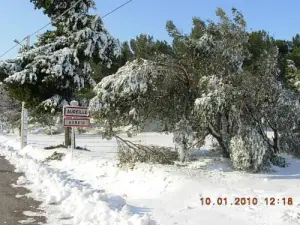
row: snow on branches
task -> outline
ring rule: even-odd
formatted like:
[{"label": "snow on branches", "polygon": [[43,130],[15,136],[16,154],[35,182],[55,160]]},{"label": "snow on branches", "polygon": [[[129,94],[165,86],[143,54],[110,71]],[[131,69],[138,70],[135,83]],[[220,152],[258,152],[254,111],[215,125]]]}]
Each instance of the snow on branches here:
[{"label": "snow on branches", "polygon": [[[61,8],[57,8],[50,3],[57,4],[55,0],[46,5],[40,1],[33,1],[37,8],[45,8],[44,12],[49,15],[56,30],[52,31],[48,31],[39,37],[38,42],[32,47],[25,49],[15,60],[8,60],[0,63],[1,78],[9,87],[13,88],[17,87],[20,89],[17,93],[16,98],[23,101],[22,92],[27,95],[25,100],[34,99],[36,102],[31,106],[36,107],[44,106],[43,110],[51,112],[59,110],[64,103],[72,101],[75,97],[75,93],[78,89],[94,87],[96,84],[92,76],[91,62],[100,63],[104,66],[110,67],[113,59],[119,56],[121,52],[119,41],[112,37],[104,27],[100,17],[89,13],[90,7],[94,6],[94,2],[88,0],[79,2],[75,7],[70,7],[71,1],[61,1],[60,6],[71,9],[62,15]],[[29,106],[32,102],[27,102]]]},{"label": "snow on branches", "polygon": [[102,81],[96,86],[94,90],[98,96],[93,99],[93,102],[99,101],[103,104],[96,106],[91,109],[100,110],[103,108],[109,108],[110,102],[117,99],[122,98],[127,98],[133,95],[142,95],[146,93],[151,82],[158,74],[152,73],[151,69],[154,68],[154,64],[146,60],[136,60],[132,62],[127,62],[125,66],[121,67],[116,74],[108,76],[102,79]]},{"label": "snow on branches", "polygon": [[[154,111],[160,106],[154,104],[159,101],[165,91],[161,86],[163,86],[163,82],[166,77],[167,69],[153,62],[141,59],[128,62],[113,75],[108,76],[102,79],[102,80],[94,89],[96,96],[90,101],[90,108],[94,115],[100,116],[99,119],[107,118],[117,126],[132,124],[139,125],[137,124],[142,124],[149,114],[150,108]],[[147,102],[150,106],[145,106]]]}]

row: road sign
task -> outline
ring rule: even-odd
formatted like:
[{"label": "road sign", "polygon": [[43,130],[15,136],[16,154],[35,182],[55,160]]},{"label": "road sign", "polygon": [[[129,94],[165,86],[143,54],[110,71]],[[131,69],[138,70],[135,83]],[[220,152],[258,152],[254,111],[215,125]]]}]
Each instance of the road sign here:
[{"label": "road sign", "polygon": [[64,118],[63,126],[66,127],[89,127],[90,125],[90,119],[86,117],[86,118],[67,117]]},{"label": "road sign", "polygon": [[63,127],[71,127],[72,131],[71,142],[71,157],[73,157],[73,153],[75,149],[75,127],[89,127],[90,125],[90,120],[89,116],[88,107],[82,107],[78,106],[78,101],[74,100],[70,102],[70,106],[64,106],[63,111]]},{"label": "road sign", "polygon": [[72,106],[65,106],[64,109],[64,117],[89,117],[88,107]]}]

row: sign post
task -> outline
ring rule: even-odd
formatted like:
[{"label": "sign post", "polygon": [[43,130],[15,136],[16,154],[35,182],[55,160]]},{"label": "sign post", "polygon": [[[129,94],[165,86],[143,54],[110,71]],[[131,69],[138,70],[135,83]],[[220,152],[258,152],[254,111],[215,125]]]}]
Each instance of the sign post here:
[{"label": "sign post", "polygon": [[71,155],[73,158],[73,154],[76,146],[75,145],[75,127],[89,127],[90,125],[90,119],[88,109],[87,107],[82,107],[78,106],[78,102],[76,101],[72,101],[71,103],[70,101],[70,106],[65,106],[63,109],[63,127],[71,127],[72,130],[71,135]]}]

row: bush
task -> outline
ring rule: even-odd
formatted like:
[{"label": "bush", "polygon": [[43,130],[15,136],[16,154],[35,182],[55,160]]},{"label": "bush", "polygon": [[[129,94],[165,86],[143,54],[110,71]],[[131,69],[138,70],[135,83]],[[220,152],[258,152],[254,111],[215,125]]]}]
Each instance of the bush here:
[{"label": "bush", "polygon": [[[68,147],[63,144],[59,144],[61,145],[49,146],[44,148],[45,150],[49,150],[61,148],[66,148]],[[77,146],[74,148],[77,150],[87,151],[91,151],[88,149],[83,147]]]},{"label": "bush", "polygon": [[239,134],[232,138],[230,145],[231,153],[230,155],[233,166],[235,169],[240,170],[252,172],[257,172],[263,170],[269,166],[266,159],[267,159],[268,146],[267,145],[262,138],[255,129],[247,128],[242,130]]},{"label": "bush", "polygon": [[52,130],[52,132],[51,134],[51,130],[47,130],[45,133],[45,134],[50,135],[55,135],[63,133],[62,132],[58,130]]},{"label": "bush", "polygon": [[92,151],[88,149],[83,147],[78,146],[74,149],[84,151]]},{"label": "bush", "polygon": [[287,133],[283,133],[280,137],[280,147],[282,150],[284,152],[295,157],[300,158],[300,136],[298,133],[294,132],[285,132]]},{"label": "bush", "polygon": [[78,133],[81,134],[87,133],[88,130],[85,128],[77,128]]},{"label": "bush", "polygon": [[52,146],[44,147],[45,150],[48,150],[60,148],[66,148],[68,147],[63,144],[59,144],[61,145]]},{"label": "bush", "polygon": [[53,154],[45,159],[44,162],[47,162],[52,160],[56,160],[61,161],[62,159],[65,155],[64,153],[59,153],[55,151]]}]

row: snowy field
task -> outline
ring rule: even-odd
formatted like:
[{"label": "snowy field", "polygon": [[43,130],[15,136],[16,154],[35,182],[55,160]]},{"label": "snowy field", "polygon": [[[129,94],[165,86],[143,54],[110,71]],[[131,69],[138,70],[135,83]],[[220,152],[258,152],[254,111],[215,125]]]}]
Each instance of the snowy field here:
[{"label": "snowy field", "polygon": [[[138,164],[134,170],[123,171],[117,167],[116,154],[116,140],[104,140],[96,135],[79,135],[76,141],[77,145],[90,149],[92,151],[75,151],[72,158],[69,150],[62,149],[44,150],[45,146],[63,143],[63,135],[48,136],[44,135],[29,135],[29,145],[21,151],[18,138],[11,136],[0,136],[0,154],[5,156],[20,171],[25,172],[25,176],[20,178],[17,184],[32,190],[31,196],[43,202],[42,206],[48,219],[49,225],[159,225],[212,225],[219,224],[242,225],[271,225],[300,224],[300,160],[288,158],[290,166],[284,169],[274,168],[274,172],[266,174],[249,174],[232,170],[229,162],[221,157],[210,155],[209,144],[197,152],[197,160],[186,164],[178,164],[170,166],[143,164]],[[167,146],[173,146],[171,136],[154,133],[144,133],[132,139],[138,142]],[[67,156],[61,161],[43,162],[45,158],[51,155],[54,151],[67,152]],[[210,197],[211,202],[208,206],[202,203],[208,202]]]}]

